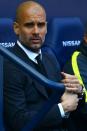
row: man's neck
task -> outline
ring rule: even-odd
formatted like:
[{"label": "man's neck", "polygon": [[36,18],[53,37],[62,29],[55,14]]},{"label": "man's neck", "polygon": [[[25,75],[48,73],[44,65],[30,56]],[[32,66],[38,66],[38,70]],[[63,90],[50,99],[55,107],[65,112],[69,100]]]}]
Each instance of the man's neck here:
[{"label": "man's neck", "polygon": [[32,51],[31,52],[39,54],[39,53],[41,49],[36,49],[38,50],[30,48],[29,46],[19,41],[16,42],[18,43],[18,42],[28,50]]}]

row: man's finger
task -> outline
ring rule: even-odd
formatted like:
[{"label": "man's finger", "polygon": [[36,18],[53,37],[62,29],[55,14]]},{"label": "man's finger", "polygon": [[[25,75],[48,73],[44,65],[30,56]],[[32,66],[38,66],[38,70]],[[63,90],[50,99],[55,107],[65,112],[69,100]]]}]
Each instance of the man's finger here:
[{"label": "man's finger", "polygon": [[76,78],[76,79],[78,78],[74,75],[68,74],[64,72],[61,72],[61,73],[64,77],[65,78]]}]

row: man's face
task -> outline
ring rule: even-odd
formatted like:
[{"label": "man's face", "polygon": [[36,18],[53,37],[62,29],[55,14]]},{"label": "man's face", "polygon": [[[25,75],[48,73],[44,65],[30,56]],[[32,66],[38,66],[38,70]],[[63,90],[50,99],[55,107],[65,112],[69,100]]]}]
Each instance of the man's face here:
[{"label": "man's face", "polygon": [[26,9],[23,13],[19,21],[20,22],[15,23],[14,25],[14,29],[16,33],[19,37],[20,42],[21,42],[31,49],[33,51],[37,52],[41,47],[44,41],[47,30],[46,18],[45,14],[43,10],[37,8],[35,9],[30,8],[32,9]]}]

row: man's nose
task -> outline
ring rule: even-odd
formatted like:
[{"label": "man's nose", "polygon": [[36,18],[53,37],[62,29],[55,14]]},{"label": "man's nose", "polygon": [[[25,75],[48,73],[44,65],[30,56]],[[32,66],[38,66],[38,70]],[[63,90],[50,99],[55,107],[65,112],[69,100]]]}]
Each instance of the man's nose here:
[{"label": "man's nose", "polygon": [[35,25],[33,31],[34,34],[39,34],[39,29],[37,25]]}]

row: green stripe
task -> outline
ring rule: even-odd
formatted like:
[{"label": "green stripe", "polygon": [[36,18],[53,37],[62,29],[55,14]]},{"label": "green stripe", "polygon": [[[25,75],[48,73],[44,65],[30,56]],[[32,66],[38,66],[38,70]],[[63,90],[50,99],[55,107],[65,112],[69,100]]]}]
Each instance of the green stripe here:
[{"label": "green stripe", "polygon": [[75,77],[76,75],[80,83],[83,87],[83,91],[85,92],[85,102],[87,102],[87,91],[84,84],[82,79],[80,73],[77,62],[77,58],[80,52],[76,51],[75,51],[72,56],[72,65],[73,71],[75,75]]}]

